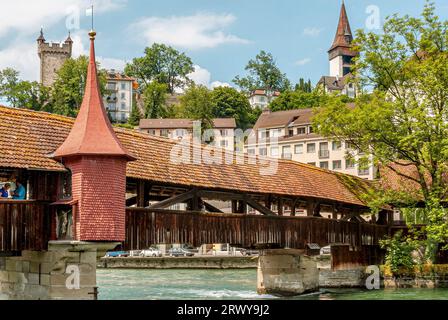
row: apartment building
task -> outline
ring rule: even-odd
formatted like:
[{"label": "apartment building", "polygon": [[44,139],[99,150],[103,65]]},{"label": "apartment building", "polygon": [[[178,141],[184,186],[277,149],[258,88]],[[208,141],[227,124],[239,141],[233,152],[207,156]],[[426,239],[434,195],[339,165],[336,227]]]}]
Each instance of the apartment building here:
[{"label": "apartment building", "polygon": [[104,97],[104,103],[107,111],[111,118],[112,122],[119,123],[126,123],[128,120],[132,111],[134,95],[133,95],[136,84],[135,79],[127,76],[122,73],[115,70],[109,70],[107,73],[107,88],[109,94]]},{"label": "apartment building", "polygon": [[[160,136],[178,140],[192,139],[194,121],[190,119],[142,119],[139,126],[139,130],[155,136]],[[237,127],[235,118],[221,118],[219,119],[214,119],[213,122],[214,125],[213,130],[214,139],[213,144],[218,147],[231,151],[234,151],[235,147],[235,141],[234,134]]]},{"label": "apartment building", "polygon": [[264,109],[268,107],[270,103],[276,99],[280,94],[280,92],[276,91],[271,91],[263,89],[259,89],[251,92],[249,96],[249,102],[251,106],[253,109],[258,108]]},{"label": "apartment building", "polygon": [[293,160],[325,169],[331,170],[356,176],[366,179],[373,180],[376,176],[377,170],[372,164],[371,158],[367,162],[364,160],[366,156],[360,153],[351,145],[349,141],[340,141],[326,138],[319,135],[314,132],[311,119],[313,115],[313,109],[300,109],[290,111],[272,112],[265,110],[258,120],[250,137],[245,147],[245,152],[254,155],[266,156],[274,158]]}]

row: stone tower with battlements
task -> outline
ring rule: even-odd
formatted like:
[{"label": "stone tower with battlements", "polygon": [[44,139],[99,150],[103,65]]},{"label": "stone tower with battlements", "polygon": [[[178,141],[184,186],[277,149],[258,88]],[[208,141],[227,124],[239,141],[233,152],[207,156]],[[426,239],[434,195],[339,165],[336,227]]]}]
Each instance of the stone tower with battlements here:
[{"label": "stone tower with battlements", "polygon": [[71,58],[72,52],[73,42],[69,34],[68,38],[62,43],[52,43],[46,42],[43,32],[43,30],[41,30],[39,38],[37,39],[38,47],[38,53],[40,60],[40,83],[48,87],[52,86],[56,79],[57,72],[62,66],[67,59]]}]

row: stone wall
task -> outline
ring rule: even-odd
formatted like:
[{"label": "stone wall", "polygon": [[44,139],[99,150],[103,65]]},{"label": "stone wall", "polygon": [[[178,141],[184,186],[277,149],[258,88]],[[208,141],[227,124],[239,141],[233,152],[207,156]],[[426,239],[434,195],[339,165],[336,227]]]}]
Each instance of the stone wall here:
[{"label": "stone wall", "polygon": [[382,277],[384,281],[384,287],[387,288],[448,288],[448,265],[428,265],[426,266],[417,266],[413,269],[402,269],[394,273],[387,267],[382,267]]},{"label": "stone wall", "polygon": [[102,268],[123,269],[253,269],[257,268],[258,259],[249,257],[183,257],[173,258],[167,257],[165,258],[102,258],[98,266]]},{"label": "stone wall", "polygon": [[62,242],[50,242],[48,251],[23,251],[20,257],[6,257],[0,258],[0,299],[6,300],[95,300],[96,284],[96,266],[98,251],[102,254],[107,250],[117,245],[108,243],[103,244],[104,248],[98,243]]}]

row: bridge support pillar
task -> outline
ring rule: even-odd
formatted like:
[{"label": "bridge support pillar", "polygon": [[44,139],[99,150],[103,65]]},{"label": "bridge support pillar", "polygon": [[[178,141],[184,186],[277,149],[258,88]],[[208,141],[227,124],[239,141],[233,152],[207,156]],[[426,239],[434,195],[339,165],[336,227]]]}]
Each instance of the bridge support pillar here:
[{"label": "bridge support pillar", "polygon": [[0,264],[0,300],[93,300],[97,298],[96,272],[97,258],[103,256],[105,252],[116,247],[119,243],[94,243],[74,241],[54,241],[49,243],[48,251],[23,251],[20,257],[4,257]]},{"label": "bridge support pillar", "polygon": [[267,294],[279,296],[291,296],[300,295],[306,293],[318,291],[319,287],[319,273],[316,262],[310,257],[305,255],[303,250],[278,249],[280,250],[265,250],[260,254],[258,267],[257,294]]}]

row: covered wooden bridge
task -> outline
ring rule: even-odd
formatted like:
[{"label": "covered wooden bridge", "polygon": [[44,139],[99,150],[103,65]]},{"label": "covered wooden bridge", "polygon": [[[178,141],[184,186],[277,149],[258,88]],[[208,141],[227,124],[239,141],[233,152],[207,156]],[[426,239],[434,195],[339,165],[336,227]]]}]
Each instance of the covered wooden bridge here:
[{"label": "covered wooden bridge", "polygon": [[[128,249],[141,249],[157,243],[188,243],[194,245],[214,243],[229,243],[245,247],[272,245],[293,248],[303,248],[308,243],[317,243],[322,246],[334,243],[342,243],[354,246],[375,245],[387,233],[392,219],[391,212],[383,211],[377,220],[367,222],[360,216],[369,210],[359,195],[372,186],[366,181],[353,177],[286,160],[271,160],[234,154],[204,146],[193,146],[116,127],[116,134],[121,142],[137,160],[127,165],[127,181],[126,240],[123,246]],[[75,119],[40,112],[0,107],[0,182],[21,181],[27,188],[27,201],[0,200],[0,253],[9,254],[26,250],[45,250],[48,240],[69,239],[72,235],[72,218],[77,204],[72,202],[71,174],[63,164],[52,159],[52,153],[65,141]],[[111,177],[102,177],[100,171],[97,176],[107,184]]]}]

